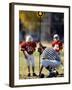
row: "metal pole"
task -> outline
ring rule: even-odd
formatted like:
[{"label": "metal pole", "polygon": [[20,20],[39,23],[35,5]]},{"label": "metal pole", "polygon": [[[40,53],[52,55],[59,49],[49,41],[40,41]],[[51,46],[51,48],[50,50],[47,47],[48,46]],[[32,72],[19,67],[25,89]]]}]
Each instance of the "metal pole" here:
[{"label": "metal pole", "polygon": [[[41,15],[40,17],[40,26],[39,35],[40,33],[39,37],[39,41],[41,44]],[[40,70],[40,53],[39,55],[39,72]]]},{"label": "metal pole", "polygon": [[[38,14],[38,15],[40,18],[40,25],[39,36],[39,43],[41,43],[41,17],[43,16],[43,12],[39,11]],[[39,72],[40,70],[40,54],[39,56]]]}]

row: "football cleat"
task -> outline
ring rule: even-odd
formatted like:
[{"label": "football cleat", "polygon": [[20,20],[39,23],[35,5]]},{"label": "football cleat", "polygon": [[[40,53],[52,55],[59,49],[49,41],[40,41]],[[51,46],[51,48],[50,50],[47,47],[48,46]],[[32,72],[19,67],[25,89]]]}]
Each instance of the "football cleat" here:
[{"label": "football cleat", "polygon": [[38,76],[41,78],[44,78],[45,75],[42,73]]},{"label": "football cleat", "polygon": [[31,76],[29,72],[28,75],[29,78]]},{"label": "football cleat", "polygon": [[33,75],[33,76],[37,76],[34,72]]}]

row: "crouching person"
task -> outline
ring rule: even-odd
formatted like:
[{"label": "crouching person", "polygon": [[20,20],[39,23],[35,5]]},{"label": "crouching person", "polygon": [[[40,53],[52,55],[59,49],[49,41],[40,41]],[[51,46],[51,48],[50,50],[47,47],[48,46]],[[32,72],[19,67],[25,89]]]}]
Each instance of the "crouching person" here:
[{"label": "crouching person", "polygon": [[40,70],[39,75],[41,78],[41,73],[43,69],[44,68],[45,68],[49,71],[49,75],[46,77],[55,77],[59,74],[58,73],[55,69],[58,67],[60,67],[58,66],[62,63],[61,62],[60,58],[58,54],[54,48],[45,48],[42,53],[41,58],[41,66]]}]

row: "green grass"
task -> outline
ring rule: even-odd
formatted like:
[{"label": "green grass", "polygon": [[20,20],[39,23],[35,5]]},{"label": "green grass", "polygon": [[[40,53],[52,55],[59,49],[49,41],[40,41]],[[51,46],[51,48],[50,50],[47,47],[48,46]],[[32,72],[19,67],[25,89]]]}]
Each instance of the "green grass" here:
[{"label": "green grass", "polygon": [[[25,60],[24,56],[22,52],[20,52],[20,69],[19,67],[20,73],[20,79],[25,79],[29,77],[27,77],[28,71],[26,62],[26,58]],[[34,53],[35,61],[35,71],[38,76],[39,73],[39,53],[37,52]],[[62,73],[63,75],[64,70],[62,65],[61,64],[59,68],[57,68],[57,70],[59,73],[60,75]],[[48,75],[48,71],[44,68],[42,72],[43,73],[47,76]],[[62,62],[65,62],[62,60],[64,60],[62,56],[61,58]],[[32,72],[32,68],[30,68],[31,70],[31,74]]]},{"label": "green grass", "polygon": [[[19,54],[19,78],[22,79],[27,79],[28,77],[27,78],[28,70],[26,60],[23,54],[24,53],[20,51]],[[35,72],[38,76],[39,74],[39,53],[38,52],[34,52],[34,55],[33,53],[35,60]],[[57,71],[60,73],[58,74],[63,74],[64,72],[64,70],[63,65],[60,65],[57,69]],[[62,64],[64,64],[64,52],[62,50],[61,56]],[[47,76],[49,72],[47,72],[49,71],[44,68],[42,72],[43,73]],[[32,75],[32,68],[30,66],[31,73]],[[33,78],[35,77],[30,77]]]}]

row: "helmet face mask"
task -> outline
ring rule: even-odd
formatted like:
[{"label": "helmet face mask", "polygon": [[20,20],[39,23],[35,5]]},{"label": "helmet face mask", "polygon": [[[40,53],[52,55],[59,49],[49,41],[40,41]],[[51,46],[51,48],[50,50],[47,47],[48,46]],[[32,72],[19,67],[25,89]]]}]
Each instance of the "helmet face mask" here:
[{"label": "helmet face mask", "polygon": [[59,40],[59,37],[55,37],[56,40]]}]

